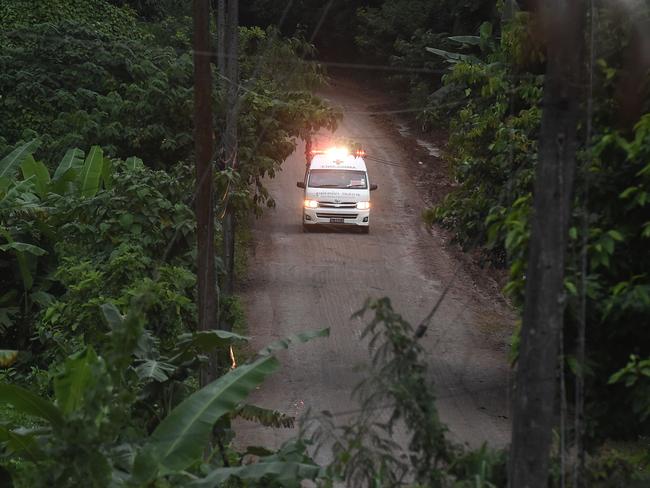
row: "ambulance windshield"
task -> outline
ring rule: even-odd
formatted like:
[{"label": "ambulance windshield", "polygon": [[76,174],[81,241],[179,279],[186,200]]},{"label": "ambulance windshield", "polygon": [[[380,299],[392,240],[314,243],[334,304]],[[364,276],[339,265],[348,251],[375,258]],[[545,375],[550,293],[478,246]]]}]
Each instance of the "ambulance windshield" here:
[{"label": "ambulance windshield", "polygon": [[332,188],[367,189],[367,179],[365,171],[326,169],[315,169],[310,171],[309,175],[308,186],[312,188]]}]

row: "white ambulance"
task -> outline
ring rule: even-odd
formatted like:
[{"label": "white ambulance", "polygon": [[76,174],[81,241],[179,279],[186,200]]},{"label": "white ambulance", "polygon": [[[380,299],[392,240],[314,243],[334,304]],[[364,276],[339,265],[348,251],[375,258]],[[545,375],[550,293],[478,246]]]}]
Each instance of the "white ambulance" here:
[{"label": "white ambulance", "polygon": [[320,151],[313,151],[312,161],[306,172],[304,181],[296,183],[298,187],[304,189],[303,228],[306,232],[318,225],[356,226],[367,234],[369,230],[370,198],[370,192],[377,189],[377,185],[370,183],[365,162],[363,158],[365,154],[361,149],[351,153],[346,147],[334,147]]}]

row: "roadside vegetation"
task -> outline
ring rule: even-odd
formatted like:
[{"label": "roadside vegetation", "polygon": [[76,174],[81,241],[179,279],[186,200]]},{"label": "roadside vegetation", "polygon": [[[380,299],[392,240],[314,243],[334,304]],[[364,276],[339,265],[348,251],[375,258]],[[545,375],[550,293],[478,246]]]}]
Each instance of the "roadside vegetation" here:
[{"label": "roadside vegetation", "polygon": [[[649,355],[650,333],[642,324],[650,312],[650,262],[646,251],[649,242],[647,204],[650,144],[650,104],[642,86],[649,80],[644,72],[637,81],[625,59],[636,35],[635,16],[647,17],[650,5],[639,3],[636,10],[623,12],[615,5],[599,5],[595,24],[593,82],[585,81],[585,90],[593,90],[590,135],[584,123],[580,130],[580,155],[569,234],[571,242],[565,281],[567,305],[564,336],[565,366],[569,388],[579,369],[586,377],[588,434],[594,446],[606,439],[635,439],[650,434],[648,380],[641,364]],[[484,23],[472,38],[455,38],[454,52],[430,51],[450,64],[442,83],[453,102],[452,106],[433,102],[419,118],[426,125],[437,125],[448,113],[451,117],[447,155],[459,187],[427,216],[454,230],[458,239],[466,248],[479,247],[494,265],[509,267],[509,281],[504,290],[518,306],[523,302],[532,190],[540,126],[544,62],[544,44],[534,41],[535,15],[523,10],[503,25]],[[577,364],[575,355],[577,327],[583,305],[586,309],[587,355],[585,364]],[[587,260],[584,276],[581,260]],[[628,95],[620,92],[626,88],[632,90]]]},{"label": "roadside vegetation", "polygon": [[[327,336],[328,330],[305,331],[254,353],[247,344],[243,313],[236,295],[223,301],[218,322],[236,326],[234,332],[197,330],[194,188],[192,19],[188,2],[137,0],[50,0],[44,1],[4,0],[0,10],[0,484],[19,487],[76,486],[298,487],[304,479],[328,486],[501,487],[507,484],[507,452],[453,445],[438,417],[418,331],[393,310],[388,299],[366,303],[357,316],[366,321],[373,368],[355,393],[363,410],[344,424],[327,412],[310,416],[297,437],[274,452],[260,445],[237,451],[230,421],[238,417],[275,427],[293,426],[295,419],[247,402],[247,396],[279,367],[275,351]],[[335,128],[341,115],[312,93],[327,80],[311,37],[330,61],[346,46],[342,60],[385,65],[387,86],[400,93],[421,131],[444,129],[450,134],[446,153],[457,186],[442,204],[425,212],[425,219],[450,228],[464,249],[478,249],[492,266],[509,271],[505,292],[516,308],[523,306],[534,171],[537,162],[546,52],[533,12],[515,9],[510,16],[499,1],[333,1],[325,24],[321,2],[303,1],[276,27],[283,11],[278,2],[258,0],[241,5],[246,27],[239,28],[240,103],[238,167],[216,172],[215,187],[243,222],[274,203],[261,181],[274,175],[308,131]],[[650,190],[650,99],[647,95],[648,73],[635,65],[633,47],[642,34],[635,22],[650,15],[650,3],[640,0],[633,11],[597,1],[590,90],[589,126],[582,126],[566,275],[566,313],[561,364],[567,412],[572,413],[577,376],[585,378],[586,486],[626,486],[648,479],[650,424],[650,271],[648,206]],[[559,442],[554,446],[549,485],[561,486],[573,464]],[[215,140],[225,125],[225,85],[214,68]],[[200,389],[200,371],[214,353],[219,358],[217,380]],[[321,467],[312,458],[316,448],[333,448],[334,461]],[[392,439],[395,428],[405,429],[410,439],[408,457]],[[586,324],[586,358],[581,361],[576,343],[581,322]],[[518,333],[514,333],[511,357],[517,367]],[[246,229],[239,227],[239,250],[245,246]],[[246,267],[239,251],[236,269],[241,274]],[[225,211],[217,198],[216,216]],[[217,221],[216,241],[223,238]]]},{"label": "roadside vegetation", "polygon": [[[0,120],[0,418],[2,481],[19,486],[120,486],[156,483],[187,484],[206,475],[205,467],[237,466],[243,457],[230,447],[229,419],[239,416],[269,425],[285,425],[293,421],[279,413],[241,402],[277,365],[272,348],[259,355],[247,351],[248,361],[231,371],[231,360],[245,345],[246,337],[231,332],[197,332],[193,161],[191,16],[183,1],[156,10],[155,19],[140,17],[150,5],[54,0],[32,8],[31,2],[11,1],[0,5]],[[227,186],[242,220],[273,204],[260,181],[278,171],[305,127],[334,127],[339,115],[309,91],[325,80],[318,66],[303,61],[314,49],[300,37],[281,39],[273,29],[245,28],[240,29],[242,95],[240,125],[240,167],[235,171],[217,173],[215,184],[222,189]],[[199,391],[199,369],[215,351],[221,359],[218,383]],[[223,319],[243,333],[241,305],[231,296],[221,309]],[[215,127],[223,126],[223,83],[214,83]],[[214,453],[204,458],[203,446],[212,435],[211,425],[222,419]],[[274,68],[278,62],[291,68],[280,75]]]},{"label": "roadside vegetation", "polygon": [[[622,486],[633,482],[633,477],[648,477],[650,422],[650,369],[650,331],[645,325],[650,314],[648,187],[650,139],[649,59],[638,50],[647,41],[649,2],[596,1],[593,8],[593,33],[586,29],[581,122],[578,128],[578,157],[565,275],[566,308],[563,335],[563,355],[557,367],[564,379],[564,395],[570,426],[556,434],[571,443],[577,378],[584,378],[584,416],[581,420],[591,480],[586,486]],[[356,45],[356,62],[384,66],[383,87],[392,91],[405,109],[415,110],[411,124],[423,133],[442,130],[449,134],[444,158],[450,167],[454,188],[442,203],[425,211],[424,220],[449,228],[462,248],[479,253],[483,264],[508,273],[504,292],[518,309],[523,308],[534,178],[538,155],[547,45],[535,2],[458,1],[399,1],[349,2],[345,8],[356,10],[356,20],[334,25],[332,38],[343,36]],[[519,332],[514,332],[511,352],[512,368],[517,368]],[[580,358],[579,333],[582,323],[586,330],[586,356]],[[566,467],[576,461],[571,451],[564,458],[558,451],[556,461]],[[363,67],[346,71],[362,77]],[[560,465],[553,474],[560,483]],[[252,2],[252,10],[265,2]]]},{"label": "roadside vegetation", "polygon": [[[650,312],[648,186],[650,142],[649,62],[636,50],[645,37],[650,4],[642,2],[594,2],[593,39],[585,32],[587,58],[593,55],[593,66],[583,74],[585,97],[578,139],[579,157],[570,227],[570,245],[565,274],[566,306],[561,367],[565,378],[568,415],[573,415],[576,378],[584,376],[585,406],[584,429],[587,450],[592,457],[591,472],[606,486],[623,486],[639,475],[647,477],[650,427],[650,392],[649,387],[650,331],[646,325]],[[466,2],[425,2],[395,1],[364,3],[357,11],[356,42],[362,54],[392,68],[423,69],[430,73],[387,71],[386,81],[409,107],[418,109],[412,124],[424,132],[441,128],[449,133],[445,157],[457,186],[440,205],[425,211],[425,219],[452,229],[457,241],[467,250],[479,250],[483,261],[498,269],[506,268],[510,276],[504,290],[518,309],[523,305],[533,189],[541,122],[546,45],[534,3],[478,1]],[[586,358],[579,359],[578,331],[582,320],[586,325]],[[511,355],[514,369],[517,365],[519,335],[514,333]],[[613,445],[628,445],[622,450],[612,449]],[[566,434],[571,439],[573,423]]]}]

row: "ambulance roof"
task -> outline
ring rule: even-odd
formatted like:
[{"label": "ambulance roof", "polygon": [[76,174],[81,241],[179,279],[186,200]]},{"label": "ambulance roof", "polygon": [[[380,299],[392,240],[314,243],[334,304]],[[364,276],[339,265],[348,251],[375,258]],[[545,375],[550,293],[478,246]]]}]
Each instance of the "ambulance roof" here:
[{"label": "ambulance roof", "polygon": [[349,154],[347,155],[335,156],[327,154],[315,154],[310,165],[310,169],[332,169],[355,170],[366,171],[366,167],[364,159],[362,157],[354,156]]}]

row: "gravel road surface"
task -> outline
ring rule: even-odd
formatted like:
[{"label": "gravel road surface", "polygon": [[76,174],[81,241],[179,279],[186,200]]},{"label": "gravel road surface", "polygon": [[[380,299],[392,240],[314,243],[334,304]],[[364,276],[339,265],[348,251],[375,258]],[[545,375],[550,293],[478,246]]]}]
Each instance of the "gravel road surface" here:
[{"label": "gravel road surface", "polygon": [[[345,115],[337,134],[360,141],[368,153],[392,164],[367,161],[371,180],[380,186],[372,195],[371,228],[369,236],[355,232],[325,231],[304,234],[301,227],[302,192],[295,184],[304,177],[304,146],[299,146],[276,177],[266,183],[277,206],[255,222],[248,277],[241,286],[254,349],[258,349],[274,340],[303,330],[330,327],[332,336],[295,347],[279,355],[283,367],[252,396],[253,403],[299,416],[309,408],[337,413],[353,410],[358,406],[350,399],[350,393],[359,380],[368,357],[367,347],[359,338],[365,324],[350,318],[369,297],[389,296],[396,310],[415,325],[424,318],[456,271],[457,263],[438,235],[429,233],[419,217],[425,205],[410,168],[418,162],[410,161],[392,132],[372,114],[372,107],[385,101],[378,95],[369,95],[351,84],[336,83],[321,95],[343,109]],[[477,446],[486,441],[494,447],[507,445],[510,435],[509,418],[507,342],[512,326],[512,317],[507,308],[488,291],[481,290],[462,268],[423,340],[427,353],[442,420],[447,423],[452,440]],[[295,433],[292,429],[266,429],[241,421],[237,427],[237,444],[275,447]]]}]

